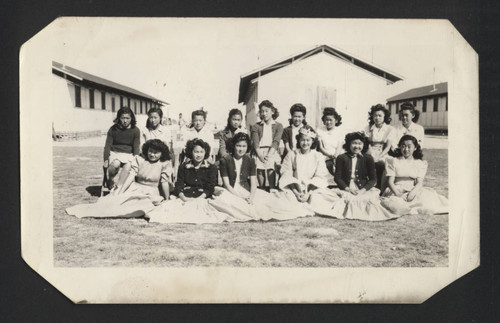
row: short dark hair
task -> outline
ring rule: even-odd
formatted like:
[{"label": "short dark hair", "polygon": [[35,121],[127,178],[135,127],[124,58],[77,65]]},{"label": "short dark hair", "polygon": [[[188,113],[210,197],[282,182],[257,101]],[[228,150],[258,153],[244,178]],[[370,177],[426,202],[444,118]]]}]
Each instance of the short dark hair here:
[{"label": "short dark hair", "polygon": [[401,157],[402,155],[402,151],[401,153],[400,147],[403,143],[405,141],[411,140],[413,143],[415,147],[415,151],[413,153],[413,158],[416,159],[421,159],[423,158],[423,154],[422,149],[418,141],[414,136],[410,135],[403,135],[399,141],[398,146],[395,150],[394,152],[396,157]]},{"label": "short dark hair", "polygon": [[227,151],[232,155],[234,151],[234,148],[238,142],[243,141],[247,142],[247,154],[251,149],[251,141],[249,135],[243,132],[239,132],[232,137],[227,146]]},{"label": "short dark hair", "polygon": [[368,151],[369,145],[369,140],[367,136],[362,132],[353,132],[345,135],[345,143],[343,146],[344,150],[348,153],[351,153],[350,148],[351,142],[358,139],[362,141],[364,145],[362,150],[362,154],[364,154]]},{"label": "short dark hair", "polygon": [[274,120],[278,118],[279,114],[278,109],[274,107],[273,103],[268,100],[263,100],[258,106],[260,111],[262,107],[267,107],[271,109],[273,113],[272,116],[272,117]]},{"label": "short dark hair", "polygon": [[195,147],[195,146],[199,146],[203,148],[205,150],[205,154],[204,159],[206,159],[210,157],[210,145],[201,139],[197,138],[187,141],[185,148],[185,154],[187,158],[192,159],[193,157],[192,153]]},{"label": "short dark hair", "polygon": [[373,119],[375,112],[380,111],[382,111],[384,114],[384,123],[389,124],[392,120],[391,116],[390,118],[391,113],[384,105],[380,104],[376,104],[370,108],[368,120],[370,126],[374,124],[374,120]]},{"label": "short dark hair", "polygon": [[341,125],[343,123],[341,122],[342,118],[341,115],[337,112],[335,108],[331,107],[325,107],[323,111],[323,115],[321,119],[323,122],[324,124],[326,117],[326,116],[330,115],[333,116],[336,121],[335,126],[337,127]]},{"label": "short dark hair", "polygon": [[240,115],[243,122],[243,115],[241,111],[239,109],[235,108],[229,111],[228,119],[227,120],[227,124],[225,128],[225,130],[231,130],[231,120],[234,115]]},{"label": "short dark hair", "polygon": [[[302,135],[299,129],[299,133],[296,136],[296,148],[300,149],[300,142],[299,144],[300,139],[303,135],[303,133]],[[317,136],[311,139],[313,140],[311,147],[311,150],[317,149],[316,148],[318,144],[318,140]],[[316,132],[312,127],[308,125],[304,125],[301,129],[304,129],[312,132],[316,134]]]},{"label": "short dark hair", "polygon": [[135,128],[136,124],[136,120],[133,110],[126,106],[122,106],[117,112],[117,116],[114,120],[113,122],[116,124],[119,124],[120,118],[123,114],[129,114],[131,117],[131,128]]},{"label": "short dark hair", "polygon": [[204,110],[198,109],[200,110],[196,110],[192,112],[191,116],[191,120],[193,120],[195,116],[202,116],[205,121],[206,121],[206,112]]},{"label": "short dark hair", "polygon": [[410,110],[413,115],[412,122],[415,122],[415,124],[418,120],[420,115],[420,111],[416,109],[412,102],[404,102],[400,107],[399,116],[401,120],[401,114],[403,110]]},{"label": "short dark hair", "polygon": [[162,141],[158,139],[150,139],[144,143],[141,150],[142,154],[145,159],[148,159],[148,150],[150,149],[161,152],[160,162],[161,161],[163,162],[171,159],[170,154],[170,152],[168,146]]},{"label": "short dark hair", "polygon": [[[156,113],[159,115],[160,119],[160,124],[163,117],[163,112],[161,108],[157,107],[152,107],[147,113],[148,116],[149,117],[152,113]],[[146,123],[146,128],[148,129],[152,129],[152,126],[148,118],[147,120]]]},{"label": "short dark hair", "polygon": [[[290,116],[293,117],[293,114],[296,112],[300,112],[302,113],[304,117],[303,122],[302,120],[303,125],[306,125],[307,123],[305,119],[306,114],[307,112],[306,108],[303,104],[299,103],[295,103],[297,104],[292,105],[290,109]],[[292,125],[293,123],[292,118],[289,119],[289,124]]]}]

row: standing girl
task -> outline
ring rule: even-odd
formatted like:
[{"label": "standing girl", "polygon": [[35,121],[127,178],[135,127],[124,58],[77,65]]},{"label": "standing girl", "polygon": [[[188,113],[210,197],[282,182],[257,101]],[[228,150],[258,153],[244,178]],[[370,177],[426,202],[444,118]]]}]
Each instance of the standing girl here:
[{"label": "standing girl", "polygon": [[416,123],[418,121],[420,113],[411,102],[406,102],[401,105],[399,113],[399,118],[402,123],[395,127],[395,133],[392,144],[392,155],[394,156],[399,142],[403,135],[411,135],[416,138],[420,146],[423,147],[424,133],[424,128]]},{"label": "standing girl", "polygon": [[371,107],[368,120],[370,124],[364,128],[363,132],[368,137],[369,143],[369,148],[367,153],[372,156],[375,162],[377,181],[377,188],[381,189],[382,183],[383,173],[385,169],[385,160],[392,146],[392,140],[394,128],[388,124],[391,122],[390,111],[380,104]]},{"label": "standing girl", "polygon": [[325,107],[323,111],[322,121],[326,129],[318,129],[317,133],[318,135],[318,150],[324,155],[325,163],[330,174],[334,176],[335,166],[335,161],[338,155],[343,152],[343,137],[341,132],[336,128],[342,124],[342,118],[333,107]]},{"label": "standing girl", "polygon": [[219,132],[219,145],[218,158],[219,160],[225,156],[230,154],[227,149],[228,145],[233,137],[238,133],[247,131],[242,126],[243,115],[240,110],[235,108],[230,110],[225,129]]},{"label": "standing girl", "polygon": [[296,103],[290,107],[290,114],[291,118],[289,120],[290,125],[288,127],[284,128],[282,138],[284,145],[284,151],[282,157],[283,158],[291,151],[295,149],[296,145],[296,137],[301,127],[307,124],[305,119],[306,115],[306,107],[300,103]]},{"label": "standing girl", "polygon": [[[205,126],[206,124],[206,111],[199,109],[201,110],[196,110],[192,112],[191,117],[191,129],[187,130],[185,138],[186,142],[190,140],[196,139],[200,139],[209,145],[208,148],[208,162],[212,164],[215,162],[214,155],[213,157],[211,153],[211,149],[214,145],[214,134],[209,128]],[[180,161],[183,162],[184,160]]]},{"label": "standing girl", "polygon": [[[134,156],[140,154],[140,131],[136,126],[136,120],[133,111],[127,107],[121,107],[117,113],[117,117],[114,121],[115,124],[108,130],[103,155],[104,162],[103,166],[106,170],[107,184],[108,189],[116,189],[116,186],[122,186],[127,176],[130,169],[130,164]],[[117,184],[115,186],[115,177],[119,171],[121,166],[122,168]]]},{"label": "standing girl", "polygon": [[371,221],[378,221],[385,220],[396,217],[381,206],[378,196],[380,191],[374,187],[376,183],[376,176],[375,165],[373,157],[366,153],[368,149],[368,138],[361,132],[356,132],[346,134],[344,148],[346,153],[340,155],[337,159],[335,174],[334,178],[338,186],[345,201],[344,217],[347,219],[353,219]]},{"label": "standing girl", "polygon": [[294,218],[298,216],[296,210],[285,201],[278,198],[273,194],[257,189],[256,168],[255,161],[247,153],[250,149],[250,137],[245,133],[237,133],[231,140],[228,146],[227,145],[229,154],[224,156],[220,161],[220,171],[224,187],[209,203],[219,211],[227,213],[232,221],[267,220],[273,219],[278,220],[286,220]]},{"label": "standing girl", "polygon": [[165,143],[169,148],[171,160],[174,161],[174,155],[172,138],[170,130],[166,126],[162,125],[163,116],[163,112],[161,108],[153,107],[147,112],[148,116],[145,129],[143,129],[141,136],[141,146],[147,141],[151,139],[158,139]]},{"label": "standing girl", "polygon": [[[107,196],[99,198],[97,202],[93,204],[81,204],[66,209],[66,213],[80,217],[136,217],[141,216],[153,209],[163,198],[168,199],[171,183],[172,166],[170,160],[170,156],[168,148],[161,140],[153,139],[146,142],[142,147],[142,156],[138,155],[134,157],[131,163],[131,167],[124,184],[112,193]],[[161,185],[163,192],[161,197],[158,186]]]},{"label": "standing girl", "polygon": [[283,126],[274,120],[280,115],[277,110],[270,101],[264,100],[259,105],[259,112],[261,121],[251,127],[251,136],[253,148],[253,154],[256,161],[258,185],[263,188],[268,186],[270,190],[274,191],[276,187],[276,165],[280,163],[279,149],[279,145],[283,132]]},{"label": "standing girl", "polygon": [[428,165],[426,161],[422,160],[423,155],[417,139],[410,135],[404,135],[399,142],[396,152],[396,158],[387,158],[386,169],[389,186],[383,195],[382,205],[394,213],[399,215],[408,214],[423,214],[448,213],[448,200],[430,188],[423,187],[423,182],[427,169]]},{"label": "standing girl", "polygon": [[335,192],[327,189],[327,182],[326,177],[328,173],[322,154],[315,150],[318,141],[316,133],[312,127],[306,125],[301,128],[296,138],[296,150],[290,151],[285,158],[282,164],[281,172],[280,187],[284,190],[284,194],[290,205],[295,205],[298,210],[302,209],[316,214],[342,218],[343,207],[344,205]]}]

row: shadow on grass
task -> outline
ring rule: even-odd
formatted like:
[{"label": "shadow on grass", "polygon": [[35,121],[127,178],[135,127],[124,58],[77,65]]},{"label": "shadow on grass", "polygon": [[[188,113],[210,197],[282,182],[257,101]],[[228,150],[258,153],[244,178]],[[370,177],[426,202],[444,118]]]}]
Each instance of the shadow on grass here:
[{"label": "shadow on grass", "polygon": [[[89,186],[87,188],[86,186],[86,191],[92,196],[96,197],[100,197],[101,193],[102,186]],[[104,193],[104,195],[107,195],[107,189]]]}]

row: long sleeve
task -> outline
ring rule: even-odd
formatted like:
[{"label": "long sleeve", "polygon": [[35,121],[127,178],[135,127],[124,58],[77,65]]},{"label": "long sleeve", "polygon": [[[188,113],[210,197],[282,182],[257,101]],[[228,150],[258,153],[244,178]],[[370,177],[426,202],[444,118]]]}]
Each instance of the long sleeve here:
[{"label": "long sleeve", "polygon": [[178,168],[177,178],[175,184],[175,186],[173,194],[177,196],[181,193],[184,188],[185,184],[184,183],[184,179],[186,168],[185,170],[185,165],[183,162]]},{"label": "long sleeve", "polygon": [[283,127],[281,123],[277,122],[275,124],[275,129],[276,129],[273,134],[272,148],[279,152],[279,144],[283,134]]},{"label": "long sleeve", "polygon": [[[376,173],[375,164],[373,157],[369,155],[365,155],[366,161],[366,165],[368,174],[368,180],[364,187],[363,188],[368,191],[369,190],[375,186],[377,181],[376,177]],[[360,164],[362,163],[357,163]]]},{"label": "long sleeve", "polygon": [[111,146],[113,143],[112,128],[110,128],[107,133],[104,149],[103,156],[103,160],[105,161],[109,159],[111,148]]},{"label": "long sleeve", "polygon": [[207,170],[207,181],[205,182],[203,190],[206,195],[206,198],[211,198],[214,192],[214,189],[217,183],[217,169],[215,165],[210,165]]},{"label": "long sleeve", "polygon": [[347,164],[348,160],[349,156],[348,158],[344,153],[337,158],[336,163],[336,167],[334,177],[334,179],[337,184],[341,190],[345,190],[345,189],[348,185],[349,184],[345,182],[343,178],[343,172],[349,172],[349,169],[347,169],[348,165]]},{"label": "long sleeve", "polygon": [[311,184],[319,188],[323,188],[327,187],[327,183],[326,179],[329,173],[323,158],[321,154],[316,152],[317,151],[312,151],[314,152],[310,152],[315,154],[315,171],[314,175],[309,182],[309,184]]},{"label": "long sleeve", "polygon": [[219,136],[219,153],[218,151],[219,158],[221,158],[227,154],[226,143],[226,137],[224,131],[220,131]]},{"label": "long sleeve", "polygon": [[294,177],[294,168],[293,161],[295,157],[295,152],[290,152],[290,153],[286,155],[282,163],[281,169],[280,174],[281,172],[281,177],[279,181],[280,187],[284,188],[292,184],[299,183],[298,179]]}]

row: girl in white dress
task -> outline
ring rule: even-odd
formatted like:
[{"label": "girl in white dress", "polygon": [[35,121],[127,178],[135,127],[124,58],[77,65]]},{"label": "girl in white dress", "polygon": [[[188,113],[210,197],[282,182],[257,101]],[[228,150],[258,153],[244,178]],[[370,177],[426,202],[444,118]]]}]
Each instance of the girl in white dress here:
[{"label": "girl in white dress", "polygon": [[326,129],[317,129],[318,139],[318,150],[324,155],[327,168],[331,175],[334,175],[335,169],[335,160],[343,151],[342,145],[344,140],[343,136],[338,128],[342,123],[342,118],[340,114],[338,114],[334,107],[325,107],[323,111],[322,121]]},{"label": "girl in white dress", "polygon": [[291,205],[296,206],[297,210],[304,210],[312,214],[323,215],[340,218],[343,218],[342,213],[344,204],[334,190],[327,190],[327,180],[328,171],[325,164],[323,155],[315,150],[318,141],[316,133],[312,127],[306,125],[301,128],[297,137],[297,149],[289,152],[282,163],[280,185],[283,190],[282,195]]},{"label": "girl in white dress", "polygon": [[[125,180],[124,185],[120,186],[117,190],[104,197],[99,198],[95,204],[80,204],[66,209],[67,213],[80,218],[85,217],[93,217],[97,218],[108,217],[139,217],[150,211],[164,199],[168,199],[171,184],[172,167],[168,147],[161,140],[155,139],[146,142],[142,147],[142,155],[134,156],[128,176]],[[159,185],[161,185],[163,197],[160,194]]]},{"label": "girl in white dress", "polygon": [[389,186],[383,195],[382,205],[392,212],[399,215],[410,214],[425,214],[448,213],[448,200],[431,188],[423,187],[423,182],[427,169],[428,165],[426,161],[422,160],[423,155],[417,139],[410,135],[404,135],[399,142],[399,147],[396,151],[397,158],[387,158],[386,169]]}]

